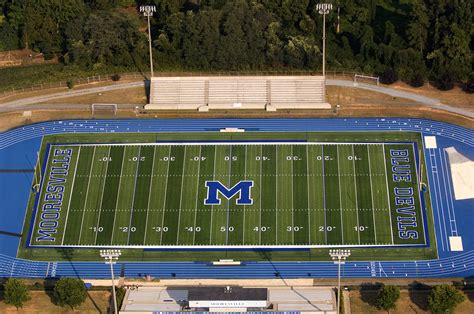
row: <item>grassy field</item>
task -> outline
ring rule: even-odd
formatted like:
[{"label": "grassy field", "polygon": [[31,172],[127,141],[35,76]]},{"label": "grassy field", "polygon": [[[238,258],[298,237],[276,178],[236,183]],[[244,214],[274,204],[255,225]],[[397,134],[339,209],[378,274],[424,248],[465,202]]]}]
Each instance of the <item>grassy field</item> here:
[{"label": "grassy field", "polygon": [[[389,208],[395,207],[388,155],[392,147],[407,149],[414,178],[410,186],[417,189],[413,145],[406,142],[419,142],[419,135],[415,133],[269,133],[237,134],[202,133],[185,135],[171,134],[121,134],[95,135],[62,135],[45,137],[41,156],[46,156],[46,144],[62,143],[51,147],[39,207],[43,206],[55,149],[72,151],[63,196],[61,215],[53,241],[32,241],[32,245],[53,245],[55,249],[27,248],[23,237],[18,256],[36,259],[54,259],[94,260],[97,250],[92,248],[68,249],[60,247],[83,245],[101,246],[142,247],[210,245],[243,246],[289,245],[318,247],[423,244],[425,240],[422,221],[414,228],[419,236],[415,239],[400,239],[396,223],[397,213]],[[203,260],[215,257],[284,260],[320,260],[328,250],[313,248],[303,252],[258,252],[251,250],[247,252],[224,251],[218,252],[146,252],[141,249],[126,249],[123,256],[132,260],[147,260],[151,258],[178,260],[186,259]],[[206,206],[203,201],[206,196],[206,188],[203,183],[209,179],[217,179],[229,187],[241,180],[252,180],[256,184],[251,189],[253,204],[242,206],[235,203],[236,195],[228,200],[222,197],[221,205]],[[353,256],[358,259],[409,259],[413,256],[419,259],[434,258],[436,251],[431,240],[431,246],[420,248],[362,248],[353,250]],[[188,141],[221,140],[228,142],[235,140],[277,140],[285,143],[233,143],[206,145],[159,144],[145,145],[159,141],[182,140]],[[28,232],[34,201],[33,194],[23,233]],[[138,145],[86,145],[98,141],[114,143],[142,143]],[[419,201],[415,193],[416,215],[421,219]],[[36,237],[40,220],[38,215],[33,233]],[[428,202],[428,225],[431,226],[431,208]],[[293,140],[305,140],[309,143],[286,143]],[[69,143],[86,143],[70,147]]]}]

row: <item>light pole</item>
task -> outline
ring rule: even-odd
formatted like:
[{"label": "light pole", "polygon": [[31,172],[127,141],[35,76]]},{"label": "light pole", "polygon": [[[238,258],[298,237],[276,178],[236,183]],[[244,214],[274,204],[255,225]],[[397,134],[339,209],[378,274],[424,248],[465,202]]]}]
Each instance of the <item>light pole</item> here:
[{"label": "light pole", "polygon": [[339,313],[340,307],[340,301],[341,297],[340,288],[340,272],[341,264],[344,264],[347,257],[351,256],[350,250],[334,249],[336,250],[329,250],[329,254],[336,265],[337,263],[338,265],[338,284],[337,301],[338,299],[337,306],[337,313]]},{"label": "light pole", "polygon": [[140,12],[142,12],[144,16],[148,17],[147,18],[148,26],[148,35],[149,47],[150,63],[151,77],[155,76],[154,75],[153,68],[152,47],[151,34],[150,21],[150,17],[153,16],[153,13],[156,12],[156,7],[153,5],[141,5],[140,8]]},{"label": "light pole", "polygon": [[100,256],[104,258],[106,264],[110,264],[111,275],[112,281],[112,288],[114,304],[114,313],[117,314],[118,312],[116,295],[115,288],[115,284],[113,268],[113,264],[115,264],[118,259],[121,254],[121,251],[119,250],[105,249],[107,250],[100,250]]},{"label": "light pole", "polygon": [[323,71],[323,76],[325,76],[325,62],[326,64],[325,55],[325,42],[326,38],[325,23],[325,15],[328,14],[333,7],[333,5],[329,3],[319,3],[317,4],[316,5],[316,11],[317,9],[319,14],[323,15],[323,38],[322,36],[323,42],[323,63],[322,67]]}]

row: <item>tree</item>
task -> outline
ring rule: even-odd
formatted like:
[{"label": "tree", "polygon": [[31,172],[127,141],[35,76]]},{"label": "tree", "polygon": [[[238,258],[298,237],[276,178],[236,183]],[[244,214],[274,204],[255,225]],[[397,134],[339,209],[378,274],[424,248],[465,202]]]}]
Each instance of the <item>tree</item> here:
[{"label": "tree", "polygon": [[70,306],[72,309],[80,305],[85,301],[87,296],[86,289],[84,283],[81,279],[67,278],[61,278],[56,284],[54,290],[54,296],[58,304],[62,306]]},{"label": "tree", "polygon": [[22,307],[25,302],[31,299],[30,294],[25,284],[19,280],[13,278],[9,278],[6,283],[4,289],[4,302],[8,304],[14,305],[17,309]]},{"label": "tree", "polygon": [[436,313],[451,313],[457,305],[464,301],[465,297],[462,293],[454,287],[447,284],[442,284],[434,287],[431,291],[428,297],[428,307],[431,312]]},{"label": "tree", "polygon": [[376,302],[377,306],[381,309],[388,311],[395,308],[396,306],[396,302],[399,298],[400,296],[400,292],[399,287],[391,285],[387,285],[389,286],[383,286],[378,295]]}]

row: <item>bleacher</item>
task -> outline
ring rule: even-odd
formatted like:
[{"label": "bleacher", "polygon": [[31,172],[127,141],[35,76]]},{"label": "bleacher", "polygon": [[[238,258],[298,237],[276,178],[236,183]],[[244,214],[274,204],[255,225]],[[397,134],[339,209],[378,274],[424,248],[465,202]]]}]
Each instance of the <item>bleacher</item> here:
[{"label": "bleacher", "polygon": [[215,109],[265,109],[271,111],[282,109],[331,109],[330,105],[325,102],[325,92],[324,77],[320,76],[212,76],[202,77],[152,77],[150,91],[150,103],[144,107],[148,110],[177,110],[181,109],[205,111]]}]

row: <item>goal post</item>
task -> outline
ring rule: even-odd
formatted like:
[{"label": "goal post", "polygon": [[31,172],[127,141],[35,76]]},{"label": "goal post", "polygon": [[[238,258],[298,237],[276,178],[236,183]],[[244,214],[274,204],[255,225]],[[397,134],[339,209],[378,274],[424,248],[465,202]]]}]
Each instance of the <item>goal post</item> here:
[{"label": "goal post", "polygon": [[380,77],[355,74],[353,79],[354,85],[357,85],[359,83],[369,83],[379,85],[379,78]]},{"label": "goal post", "polygon": [[91,105],[91,111],[92,115],[93,115],[99,111],[104,112],[113,112],[114,115],[116,115],[117,111],[117,104],[98,103],[94,103],[92,104]]},{"label": "goal post", "polygon": [[41,172],[40,159],[39,155],[40,156],[39,152],[37,152],[37,157],[36,164],[34,170],[34,175],[32,189],[34,193],[38,193],[39,191],[41,180],[41,176],[42,176]]}]

